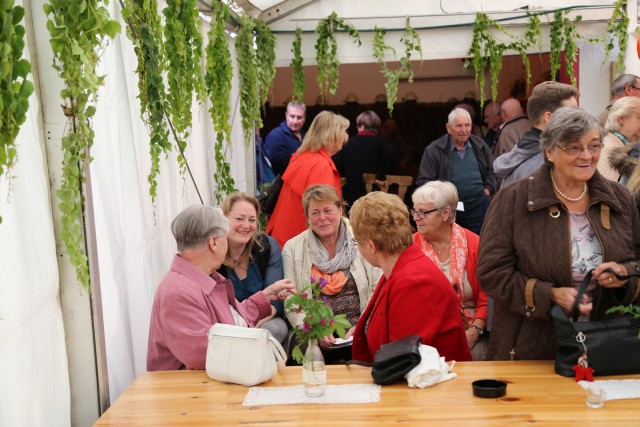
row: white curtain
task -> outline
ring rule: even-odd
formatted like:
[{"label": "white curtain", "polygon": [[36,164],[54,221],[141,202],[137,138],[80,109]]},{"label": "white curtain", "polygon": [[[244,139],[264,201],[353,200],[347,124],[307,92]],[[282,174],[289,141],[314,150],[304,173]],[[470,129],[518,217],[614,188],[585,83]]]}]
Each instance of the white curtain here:
[{"label": "white curtain", "polygon": [[4,175],[0,180],[0,214],[3,219],[0,231],[0,426],[70,426],[70,392],[64,329],[59,299],[58,269],[49,185],[39,114],[40,100],[35,92],[30,99],[27,117],[17,138],[18,158],[16,165],[11,171],[10,183]]},{"label": "white curtain", "polygon": [[[182,176],[178,172],[175,147],[167,159],[162,158],[155,208],[151,202],[147,177],[150,168],[149,141],[147,130],[140,119],[137,78],[134,72],[137,62],[132,46],[124,31],[104,54],[101,72],[107,75],[104,88],[101,92],[94,122],[96,138],[92,152],[94,159],[91,170],[104,322],[110,397],[112,403],[139,373],[146,371],[147,342],[151,309],[155,290],[168,269],[176,250],[174,240],[170,232],[170,222],[184,207],[201,203],[188,173]],[[205,204],[213,205],[214,137],[207,104],[200,108],[194,103],[193,113],[194,117],[193,128],[186,156],[194,178]],[[240,135],[239,113],[233,123],[234,143],[232,173],[241,189],[246,189],[244,177],[244,145]],[[112,2],[112,16],[120,16],[118,2]],[[232,99],[237,99],[237,89],[232,95]],[[232,100],[232,107],[238,103]]]}]

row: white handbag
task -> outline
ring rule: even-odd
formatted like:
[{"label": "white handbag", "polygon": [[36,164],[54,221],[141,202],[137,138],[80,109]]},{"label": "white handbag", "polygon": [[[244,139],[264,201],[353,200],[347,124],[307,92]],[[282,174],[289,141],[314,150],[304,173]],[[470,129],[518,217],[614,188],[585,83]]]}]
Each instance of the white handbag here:
[{"label": "white handbag", "polygon": [[286,358],[286,353],[281,345],[267,329],[253,328],[217,323],[210,328],[208,335],[208,346],[206,358],[206,371],[208,376],[214,380],[248,386],[252,386],[269,380],[275,376],[278,368],[284,366]]}]

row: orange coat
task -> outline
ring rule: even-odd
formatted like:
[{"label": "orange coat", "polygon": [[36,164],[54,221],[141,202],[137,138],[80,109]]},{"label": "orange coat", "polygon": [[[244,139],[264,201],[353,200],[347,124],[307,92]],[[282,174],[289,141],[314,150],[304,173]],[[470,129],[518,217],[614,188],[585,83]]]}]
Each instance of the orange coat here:
[{"label": "orange coat", "polygon": [[302,195],[307,188],[316,184],[325,184],[334,186],[341,196],[340,176],[332,159],[325,150],[321,149],[317,152],[305,151],[301,153],[294,153],[283,176],[283,185],[273,213],[270,218],[265,231],[277,240],[281,248],[291,238],[299,234],[308,228],[302,205]]}]

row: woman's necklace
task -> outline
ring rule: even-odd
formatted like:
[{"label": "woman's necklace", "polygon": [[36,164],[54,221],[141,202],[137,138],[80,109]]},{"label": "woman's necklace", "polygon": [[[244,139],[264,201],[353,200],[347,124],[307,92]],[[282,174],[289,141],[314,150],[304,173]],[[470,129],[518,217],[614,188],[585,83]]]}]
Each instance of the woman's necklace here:
[{"label": "woman's necklace", "polygon": [[587,192],[588,188],[587,184],[585,182],[584,187],[582,192],[578,197],[574,198],[568,196],[561,191],[557,185],[554,179],[552,171],[550,171],[550,174],[552,185],[555,190],[560,196],[569,201],[573,202],[577,202],[584,198]]},{"label": "woman's necklace", "polygon": [[449,245],[446,241],[444,244],[441,248],[442,249],[437,249],[435,245],[434,246],[434,242],[430,242],[432,247],[436,252],[438,255],[439,256],[441,255],[444,249],[446,249]]}]

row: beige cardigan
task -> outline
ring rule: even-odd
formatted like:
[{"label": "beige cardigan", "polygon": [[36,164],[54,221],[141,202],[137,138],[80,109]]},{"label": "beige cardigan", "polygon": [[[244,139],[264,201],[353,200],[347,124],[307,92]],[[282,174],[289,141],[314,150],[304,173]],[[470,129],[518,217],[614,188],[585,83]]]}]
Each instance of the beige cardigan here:
[{"label": "beige cardigan", "polygon": [[597,165],[597,170],[606,178],[612,181],[618,181],[620,177],[618,171],[611,166],[609,160],[611,153],[615,148],[624,147],[624,143],[615,135],[609,132],[603,139],[603,145]]},{"label": "beige cardigan", "polygon": [[[286,242],[282,251],[284,266],[284,278],[292,279],[298,292],[308,283],[311,275],[311,271],[312,263],[307,241],[311,230],[310,228]],[[360,312],[363,313],[377,285],[382,274],[382,270],[370,264],[358,253],[351,263],[350,269],[350,273],[354,279],[358,289],[360,304]],[[292,326],[297,327],[301,327],[304,317],[304,313],[287,313],[287,316]],[[352,236],[351,228],[347,219],[343,219],[347,228],[349,237]]]}]

